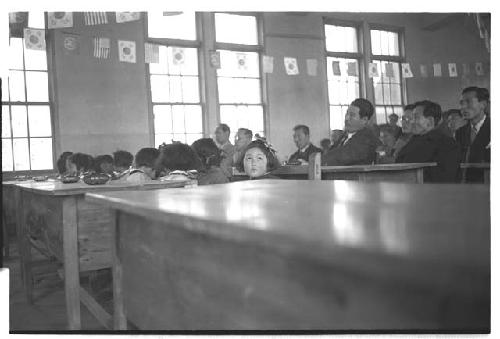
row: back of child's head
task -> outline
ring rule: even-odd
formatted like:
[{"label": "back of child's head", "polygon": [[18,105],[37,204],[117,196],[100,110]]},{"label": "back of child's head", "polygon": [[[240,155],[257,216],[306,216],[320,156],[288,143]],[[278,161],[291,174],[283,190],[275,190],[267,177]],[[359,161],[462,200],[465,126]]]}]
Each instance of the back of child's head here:
[{"label": "back of child's head", "polygon": [[57,161],[57,167],[59,174],[63,174],[66,173],[67,169],[66,168],[66,160],[74,153],[72,152],[67,151],[62,153]]},{"label": "back of child's head", "polygon": [[171,144],[165,145],[162,147],[161,158],[161,166],[166,169],[171,171],[178,170],[201,170],[203,167],[201,161],[196,153],[192,148],[185,144],[179,143],[173,143]]},{"label": "back of child's head", "polygon": [[132,164],[134,159],[133,155],[129,152],[127,151],[119,150],[113,153],[114,163],[114,167],[118,169],[123,169],[121,170],[128,169]]},{"label": "back of child's head", "polygon": [[87,172],[92,170],[93,168],[93,157],[87,154],[82,153],[78,152],[71,155],[67,158],[68,162],[72,163],[76,166],[76,170],[79,172]]},{"label": "back of child's head", "polygon": [[114,161],[113,162],[113,156],[105,154],[107,155],[100,155],[94,158],[94,170],[98,173],[112,173],[113,169],[113,165]]},{"label": "back of child's head", "polygon": [[221,152],[217,146],[212,138],[202,138],[195,141],[191,146],[196,153],[204,167],[207,169],[211,168],[213,166],[219,166],[222,159]]},{"label": "back of child's head", "polygon": [[160,151],[158,149],[154,148],[143,148],[139,150],[135,156],[135,160],[134,161],[137,168],[143,167],[154,168],[158,159],[160,155]]}]

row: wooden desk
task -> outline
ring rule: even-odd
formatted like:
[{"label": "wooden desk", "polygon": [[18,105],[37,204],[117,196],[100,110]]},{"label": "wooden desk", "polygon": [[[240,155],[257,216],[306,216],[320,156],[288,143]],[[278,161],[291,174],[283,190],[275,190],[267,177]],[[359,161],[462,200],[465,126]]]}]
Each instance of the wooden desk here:
[{"label": "wooden desk", "polygon": [[[365,182],[391,182],[414,183],[423,183],[423,170],[428,167],[433,167],[437,165],[436,163],[407,163],[405,164],[388,164],[366,165],[342,166],[321,166],[321,176],[323,180],[355,180]],[[308,179],[309,165],[295,166],[284,165],[271,173],[285,179]]]},{"label": "wooden desk", "polygon": [[460,166],[462,173],[463,182],[465,182],[465,173],[467,169],[482,169],[484,173],[484,184],[490,184],[490,163],[461,163]]},{"label": "wooden desk", "polygon": [[281,329],[400,330],[462,330],[487,331],[489,327],[490,277],[490,229],[489,188],[483,185],[420,185],[385,183],[359,183],[350,181],[256,180],[182,190],[177,189],[145,192],[86,193],[86,201],[115,209],[114,262],[113,266],[115,329],[125,329],[127,319],[143,330],[277,330]]},{"label": "wooden desk", "polygon": [[184,186],[188,181],[155,182],[140,184],[134,184],[118,181],[111,181],[104,185],[88,185],[82,182],[67,184],[52,180],[44,182],[19,182],[14,184],[15,188],[16,221],[22,274],[26,295],[29,302],[33,301],[31,246],[36,247],[59,260],[64,266],[64,276],[65,292],[69,329],[81,329],[80,314],[80,302],[87,306],[91,312],[105,326],[111,326],[111,318],[84,289],[80,288],[79,272],[96,270],[111,267],[111,244],[110,239],[113,217],[112,212],[103,207],[86,202],[83,195],[87,192],[145,190]]}]

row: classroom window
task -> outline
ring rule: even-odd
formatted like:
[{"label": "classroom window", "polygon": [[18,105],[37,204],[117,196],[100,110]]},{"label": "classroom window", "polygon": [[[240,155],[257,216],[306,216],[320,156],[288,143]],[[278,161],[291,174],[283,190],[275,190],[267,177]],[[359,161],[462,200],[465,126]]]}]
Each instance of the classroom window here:
[{"label": "classroom window", "polygon": [[358,28],[351,26],[342,26],[325,24],[325,37],[327,56],[327,70],[328,92],[330,119],[330,129],[344,129],[344,118],[347,108],[352,101],[360,96],[360,61],[362,56],[359,52]]},{"label": "classroom window", "polygon": [[[12,171],[49,170],[53,169],[53,142],[52,119],[49,97],[48,82],[47,56],[46,51],[33,50],[25,48],[23,39],[16,37],[9,38],[8,79],[3,82],[2,121],[2,172]],[[45,24],[44,12],[30,12],[28,18],[28,27],[45,29]]]},{"label": "classroom window", "polygon": [[252,130],[254,134],[264,135],[264,111],[262,95],[262,85],[260,73],[260,59],[257,18],[253,16],[219,13],[215,13],[216,48],[220,54],[220,67],[217,71],[217,82],[220,122],[228,125],[231,130],[231,138],[233,138],[238,128],[247,128]]},{"label": "classroom window", "polygon": [[374,95],[376,110],[376,119],[378,124],[383,124],[388,122],[388,116],[395,112],[401,118],[403,111],[403,94],[401,71],[401,64],[402,60],[399,39],[400,37],[398,32],[378,30],[371,30],[371,46],[372,62],[378,64],[378,76],[372,78],[374,91]]},{"label": "classroom window", "polygon": [[149,12],[148,17],[148,38],[155,38],[150,41],[159,45],[159,63],[149,63],[150,94],[154,126],[154,142],[156,146],[164,142],[169,143],[176,141],[190,144],[203,136],[203,118],[199,84],[198,47],[190,47],[194,43],[187,40],[196,40],[196,27],[195,14],[187,12],[161,12],[157,13]]}]

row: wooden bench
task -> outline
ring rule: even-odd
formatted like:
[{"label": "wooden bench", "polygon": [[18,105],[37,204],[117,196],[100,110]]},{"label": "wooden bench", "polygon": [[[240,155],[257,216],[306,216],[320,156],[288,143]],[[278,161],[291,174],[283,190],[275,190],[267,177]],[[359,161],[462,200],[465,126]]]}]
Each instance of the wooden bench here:
[{"label": "wooden bench", "polygon": [[462,182],[465,182],[465,174],[467,169],[479,169],[483,170],[484,174],[484,184],[490,184],[490,163],[461,163],[460,166],[462,173]]}]

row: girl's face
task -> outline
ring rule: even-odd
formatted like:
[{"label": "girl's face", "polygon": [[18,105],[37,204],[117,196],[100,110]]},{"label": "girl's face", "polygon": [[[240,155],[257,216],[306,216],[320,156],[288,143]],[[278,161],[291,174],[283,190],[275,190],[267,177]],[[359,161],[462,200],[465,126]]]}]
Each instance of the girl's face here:
[{"label": "girl's face", "polygon": [[267,171],[267,159],[265,154],[258,148],[252,148],[247,150],[244,157],[244,168],[245,172],[249,177],[253,178],[263,176]]}]

